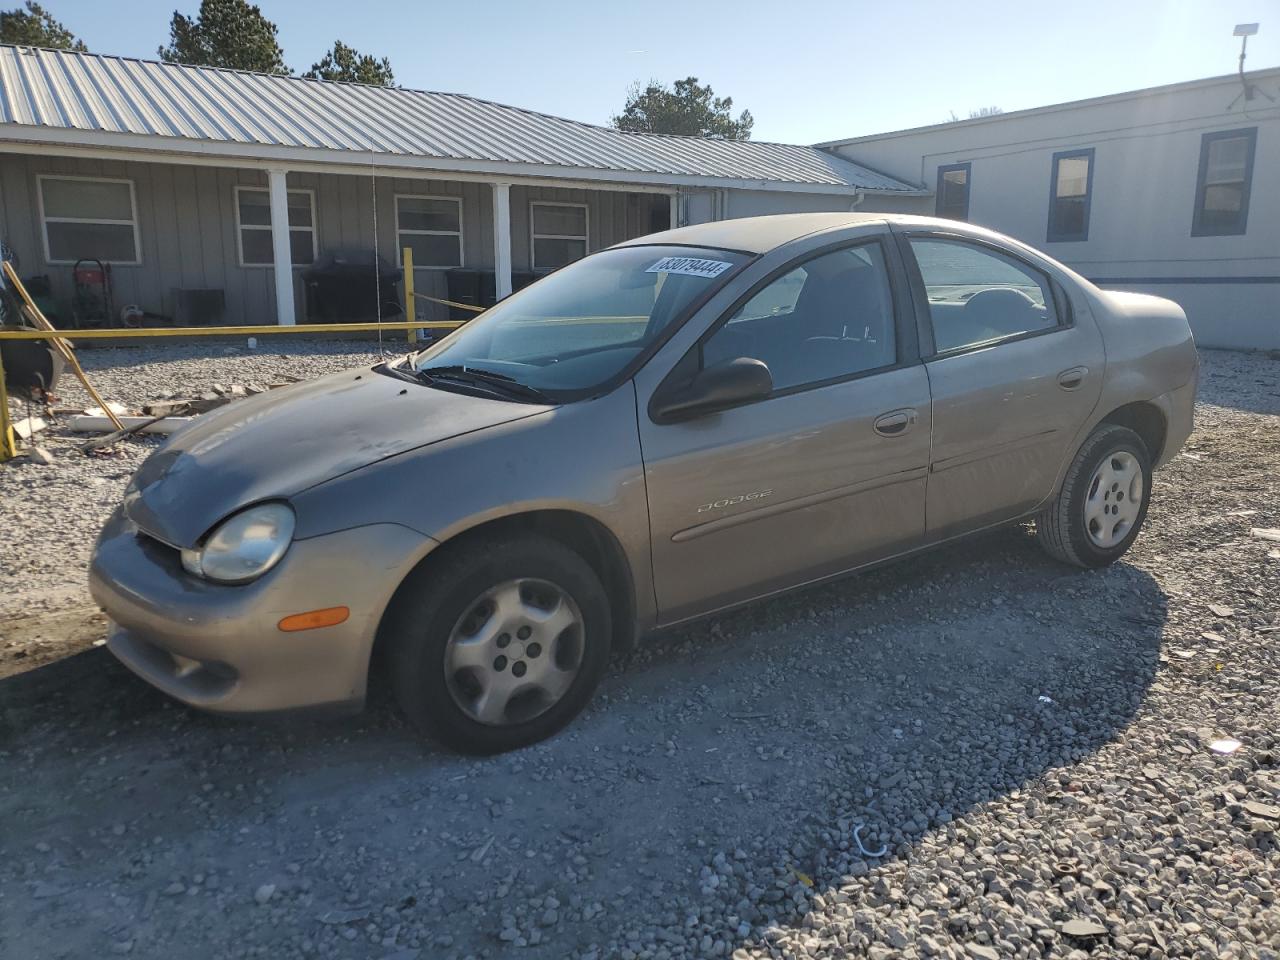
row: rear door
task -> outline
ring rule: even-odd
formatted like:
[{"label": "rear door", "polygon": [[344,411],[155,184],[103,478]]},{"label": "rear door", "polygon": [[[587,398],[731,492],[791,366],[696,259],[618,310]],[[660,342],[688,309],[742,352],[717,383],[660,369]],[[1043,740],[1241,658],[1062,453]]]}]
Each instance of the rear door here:
[{"label": "rear door", "polygon": [[1049,497],[1072,441],[1099,398],[1105,361],[1101,336],[1084,301],[1075,303],[1044,267],[1010,249],[973,237],[942,232],[906,231],[905,237],[917,303],[925,308],[921,336],[933,401],[933,441],[927,497],[928,540],[937,540],[1023,515]]},{"label": "rear door", "polygon": [[[645,409],[653,387],[638,377],[640,430],[650,511],[655,586],[661,621],[671,622],[837,572],[918,545],[924,537],[923,507],[929,444],[929,396],[927,378],[917,356],[905,280],[890,236],[800,257],[768,274],[712,325],[670,374],[678,377],[718,362],[749,356],[769,365],[775,389],[767,399],[681,423],[656,423]],[[902,327],[913,332],[904,343]]]}]

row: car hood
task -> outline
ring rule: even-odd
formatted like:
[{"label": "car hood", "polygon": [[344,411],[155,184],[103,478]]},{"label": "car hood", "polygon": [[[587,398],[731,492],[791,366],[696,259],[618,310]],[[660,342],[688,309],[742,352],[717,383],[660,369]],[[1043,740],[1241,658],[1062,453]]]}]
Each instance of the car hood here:
[{"label": "car hood", "polygon": [[142,530],[177,547],[192,547],[216,523],[239,508],[263,500],[288,497],[321,482],[409,450],[546,411],[547,406],[485,398],[432,388],[385,375],[372,368],[331,375],[238,401],[200,417],[176,434],[140,466],[125,494],[125,512]]}]

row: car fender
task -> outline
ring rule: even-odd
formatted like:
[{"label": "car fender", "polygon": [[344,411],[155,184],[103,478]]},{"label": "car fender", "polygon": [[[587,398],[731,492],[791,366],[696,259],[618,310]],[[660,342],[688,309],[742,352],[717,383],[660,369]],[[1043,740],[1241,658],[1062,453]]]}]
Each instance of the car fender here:
[{"label": "car fender", "polygon": [[293,497],[298,538],[320,535],[340,527],[392,522],[412,528],[428,538],[418,562],[459,535],[489,522],[548,509],[575,513],[598,523],[615,538],[631,571],[637,618],[642,630],[654,621],[647,501],[636,421],[635,390],[630,380],[604,396],[561,406],[528,418],[488,428],[394,456],[317,485]]}]

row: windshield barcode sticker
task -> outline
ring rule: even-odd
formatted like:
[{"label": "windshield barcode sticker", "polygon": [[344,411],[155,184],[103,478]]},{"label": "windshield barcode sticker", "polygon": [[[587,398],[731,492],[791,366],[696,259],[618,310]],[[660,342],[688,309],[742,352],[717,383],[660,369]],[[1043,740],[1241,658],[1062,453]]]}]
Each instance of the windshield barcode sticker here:
[{"label": "windshield barcode sticker", "polygon": [[732,266],[730,262],[706,259],[683,257],[665,257],[650,267],[645,272],[687,275],[708,278],[714,278]]}]

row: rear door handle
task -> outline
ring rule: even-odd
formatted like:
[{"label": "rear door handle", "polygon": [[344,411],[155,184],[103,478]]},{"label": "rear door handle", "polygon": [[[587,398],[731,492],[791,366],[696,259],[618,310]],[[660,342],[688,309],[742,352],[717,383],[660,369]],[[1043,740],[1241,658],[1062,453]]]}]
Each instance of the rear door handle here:
[{"label": "rear door handle", "polygon": [[1058,376],[1058,383],[1061,388],[1065,390],[1073,390],[1079,387],[1084,381],[1089,371],[1086,366],[1078,366],[1062,371]]},{"label": "rear door handle", "polygon": [[873,426],[874,430],[879,434],[886,437],[895,437],[900,436],[907,432],[917,419],[917,411],[911,407],[884,413],[875,419]]}]

